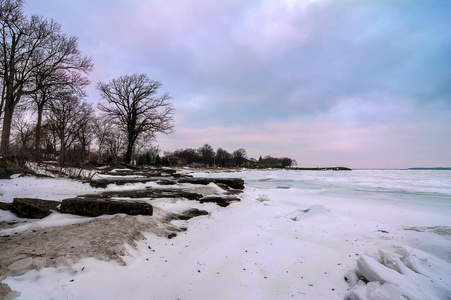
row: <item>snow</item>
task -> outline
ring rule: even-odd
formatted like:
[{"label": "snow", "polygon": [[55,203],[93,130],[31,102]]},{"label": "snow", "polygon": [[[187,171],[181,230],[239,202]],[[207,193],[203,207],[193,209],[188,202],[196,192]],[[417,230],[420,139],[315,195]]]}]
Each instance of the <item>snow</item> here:
[{"label": "snow", "polygon": [[[189,229],[172,239],[146,232],[136,247],[126,246],[130,255],[123,256],[125,266],[115,261],[103,261],[92,258],[84,258],[72,265],[32,270],[21,276],[10,276],[2,281],[21,294],[19,299],[274,299],[445,299],[451,296],[451,188],[451,172],[401,171],[304,172],[294,171],[245,171],[238,173],[195,174],[195,176],[228,177],[240,177],[246,180],[246,188],[240,200],[223,209],[214,204],[178,199],[160,199],[150,201],[155,207],[172,212],[180,212],[193,207],[209,211],[210,215],[172,223]],[[34,197],[57,200],[100,190],[72,180],[21,178],[0,181],[1,201],[11,202],[13,197]],[[55,213],[40,221],[28,222],[17,227],[0,230],[0,235],[27,230],[28,226],[40,226],[65,225],[80,222],[83,218]],[[216,184],[205,186],[192,186],[193,191],[205,193],[223,193]],[[109,189],[130,189],[151,186],[155,183],[124,186],[109,185]],[[15,218],[11,214],[0,210],[0,221]],[[30,263],[24,260],[18,265]]]},{"label": "snow", "polygon": [[99,189],[90,188],[89,184],[83,183],[73,180],[49,178],[37,178],[29,176],[24,177],[19,177],[8,180],[0,180],[0,198],[2,202],[12,203],[14,198],[39,198],[49,200],[54,200],[59,201],[67,198],[74,197],[78,195],[92,193]]}]

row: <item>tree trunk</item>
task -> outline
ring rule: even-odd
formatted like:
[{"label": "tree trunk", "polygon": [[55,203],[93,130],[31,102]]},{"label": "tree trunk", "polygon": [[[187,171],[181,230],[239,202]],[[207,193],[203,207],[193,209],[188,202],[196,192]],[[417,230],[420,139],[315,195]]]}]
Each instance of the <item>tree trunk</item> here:
[{"label": "tree trunk", "polygon": [[40,145],[41,137],[42,119],[44,105],[38,105],[38,114],[36,127],[35,144],[36,158],[39,159],[40,159]]},{"label": "tree trunk", "polygon": [[1,152],[3,156],[9,156],[10,154],[10,142],[11,128],[13,117],[14,110],[15,106],[14,100],[12,95],[7,95],[6,99],[5,100],[4,115],[2,131],[1,140]]},{"label": "tree trunk", "polygon": [[133,139],[131,138],[129,138],[128,141],[126,154],[125,158],[125,162],[129,164],[131,164],[132,155],[133,149]]},{"label": "tree trunk", "polygon": [[60,136],[60,165],[61,167],[64,166],[65,162],[66,142],[65,135],[63,134],[61,135]]}]

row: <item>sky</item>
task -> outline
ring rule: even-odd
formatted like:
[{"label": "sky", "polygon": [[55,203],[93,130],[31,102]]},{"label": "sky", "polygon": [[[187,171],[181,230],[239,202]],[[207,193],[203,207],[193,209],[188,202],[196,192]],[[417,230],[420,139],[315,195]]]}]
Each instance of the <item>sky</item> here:
[{"label": "sky", "polygon": [[37,14],[58,21],[66,34],[77,37],[82,54],[92,56],[95,68],[91,74],[88,101],[95,103],[101,98],[94,86],[100,81],[107,81],[127,74],[144,73],[163,84],[161,92],[170,94],[176,110],[174,117],[175,133],[168,135],[157,135],[157,143],[164,152],[187,148],[198,148],[207,143],[215,149],[221,147],[231,152],[240,148],[246,149],[249,157],[257,158],[261,156],[288,157],[295,159],[299,167],[347,166],[353,168],[394,168],[451,166],[451,0],[398,1],[360,0],[244,0],[82,0],[72,1],[50,0],[28,0],[24,10],[29,14]]}]

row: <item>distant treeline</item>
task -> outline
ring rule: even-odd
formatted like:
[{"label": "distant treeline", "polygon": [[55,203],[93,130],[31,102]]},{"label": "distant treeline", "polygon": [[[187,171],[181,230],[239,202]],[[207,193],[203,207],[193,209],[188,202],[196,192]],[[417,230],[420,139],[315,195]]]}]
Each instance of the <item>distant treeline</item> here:
[{"label": "distant treeline", "polygon": [[315,168],[291,168],[292,170],[309,171],[351,171],[352,169],[345,167],[317,167]]},{"label": "distant treeline", "polygon": [[451,167],[416,167],[414,168],[408,168],[408,170],[451,170]]},{"label": "distant treeline", "polygon": [[267,155],[263,157],[261,156],[257,159],[248,157],[246,149],[240,148],[232,152],[230,152],[220,147],[215,150],[209,144],[205,144],[201,147],[197,148],[189,148],[179,149],[172,152],[165,152],[162,158],[160,155],[158,149],[147,152],[142,156],[138,157],[137,163],[140,164],[162,165],[177,166],[210,167],[214,166],[219,167],[236,167],[259,168],[283,168],[296,166],[297,162],[293,159],[286,157],[277,158]]}]

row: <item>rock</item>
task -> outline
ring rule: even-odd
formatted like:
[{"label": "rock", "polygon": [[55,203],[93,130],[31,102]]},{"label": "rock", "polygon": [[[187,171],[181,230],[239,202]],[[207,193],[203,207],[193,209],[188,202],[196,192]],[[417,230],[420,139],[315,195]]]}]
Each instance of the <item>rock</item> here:
[{"label": "rock", "polygon": [[197,184],[208,185],[208,184],[213,182],[213,183],[225,185],[230,188],[235,189],[244,189],[244,180],[237,178],[215,178],[193,177],[184,177],[179,179],[178,178],[178,183],[184,183]]},{"label": "rock", "polygon": [[160,180],[156,182],[157,184],[162,185],[174,185],[178,182],[177,181],[169,179],[162,179],[164,180]]},{"label": "rock", "polygon": [[86,181],[90,184],[91,187],[98,188],[106,188],[109,184],[124,185],[128,183],[144,183],[148,182],[157,181],[161,179],[159,178],[111,178],[107,179],[103,179]]},{"label": "rock", "polygon": [[215,183],[220,184],[224,184],[234,189],[244,189],[244,180],[239,178],[215,178],[214,181]]},{"label": "rock", "polygon": [[[134,166],[127,164],[121,164],[121,166],[115,166],[100,170],[98,171],[104,174],[115,176],[125,176],[129,175],[134,176],[155,177],[156,176],[160,177],[169,176],[178,176],[181,174],[176,174],[177,171],[173,169],[163,168],[142,168]],[[125,165],[125,169],[123,168]]]},{"label": "rock", "polygon": [[208,212],[204,210],[200,210],[196,208],[192,208],[194,209],[190,209],[175,217],[174,219],[183,220],[188,220],[192,218],[209,214]]},{"label": "rock", "polygon": [[36,218],[41,219],[46,217],[52,213],[52,210],[57,210],[58,205],[60,205],[60,202],[56,201],[28,198],[13,198],[12,211],[21,217],[30,218]]},{"label": "rock", "polygon": [[62,200],[60,209],[62,212],[85,216],[90,216],[94,217],[106,214],[109,215],[122,213],[129,215],[153,215],[153,207],[149,203],[134,201],[118,201],[106,199],[82,198],[74,198]]},{"label": "rock", "polygon": [[240,199],[236,197],[224,196],[214,195],[210,195],[212,196],[206,196],[200,199],[199,201],[202,203],[215,203],[219,206],[223,207],[227,207],[231,202],[236,201],[240,201]]},{"label": "rock", "polygon": [[196,200],[202,198],[202,195],[197,193],[189,192],[179,189],[164,189],[166,188],[159,189],[151,188],[147,188],[142,190],[120,191],[110,191],[104,192],[100,194],[92,194],[82,196],[88,198],[110,198],[114,197],[127,198],[147,198],[151,199],[158,198],[185,198],[191,200]]},{"label": "rock", "polygon": [[0,210],[11,211],[13,207],[12,204],[13,203],[8,203],[0,202]]}]

